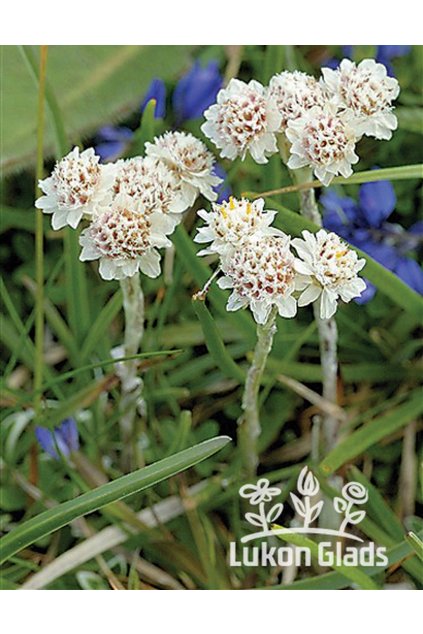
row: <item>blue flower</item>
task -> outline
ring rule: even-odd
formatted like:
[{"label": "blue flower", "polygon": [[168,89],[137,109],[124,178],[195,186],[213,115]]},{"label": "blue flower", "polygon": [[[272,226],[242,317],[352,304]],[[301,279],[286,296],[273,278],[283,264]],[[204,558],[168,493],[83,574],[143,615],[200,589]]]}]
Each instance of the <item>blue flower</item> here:
[{"label": "blue flower", "polygon": [[180,79],[175,88],[173,96],[173,106],[177,122],[180,123],[185,120],[193,119],[201,117],[206,109],[216,101],[216,95],[222,86],[223,80],[216,61],[212,61],[205,67],[201,67],[197,60],[190,70]]},{"label": "blue flower", "polygon": [[129,128],[121,126],[121,127],[108,125],[108,126],[101,127],[97,134],[97,144],[94,149],[97,155],[99,155],[102,162],[108,161],[108,160],[112,161],[119,157],[125,150],[133,136],[133,132]]},{"label": "blue flower", "polygon": [[[376,49],[376,61],[385,65],[390,76],[394,76],[394,70],[391,62],[393,59],[407,55],[411,50],[411,45],[378,45]],[[342,48],[342,56],[353,60],[354,54],[354,45],[344,45]],[[322,63],[322,67],[326,67],[336,70],[339,65],[339,61],[335,58],[329,58]]]},{"label": "blue flower", "polygon": [[53,432],[47,428],[39,426],[35,428],[36,437],[42,449],[57,461],[59,458],[57,447],[62,455],[69,456],[72,451],[77,451],[79,447],[79,440],[76,422],[73,418],[66,418],[59,426],[55,427]]},{"label": "blue flower", "polygon": [[231,188],[227,181],[227,175],[224,169],[220,164],[216,163],[213,168],[213,174],[217,176],[222,179],[222,182],[212,188],[217,193],[218,197],[216,201],[218,203],[228,200],[232,193]]},{"label": "blue flower", "polygon": [[402,57],[408,54],[411,50],[411,45],[380,45],[377,47],[376,60],[385,65],[390,76],[394,76],[394,70],[391,62],[395,58]]},{"label": "blue flower", "polygon": [[[389,180],[363,184],[360,188],[358,202],[348,197],[340,196],[330,189],[319,199],[324,208],[323,223],[326,228],[337,233],[348,241],[368,254],[378,262],[394,273],[415,291],[423,294],[423,273],[418,263],[407,255],[415,251],[423,239],[423,222],[417,222],[407,231],[397,224],[386,221],[394,210],[396,205],[396,198],[394,189]],[[377,289],[367,280],[367,288],[357,302],[362,304],[370,300]]]},{"label": "blue flower", "polygon": [[166,88],[162,79],[154,78],[151,82],[147,91],[140,106],[141,112],[143,112],[146,106],[151,99],[155,99],[156,101],[155,111],[154,115],[156,119],[161,119],[165,118],[166,114]]}]

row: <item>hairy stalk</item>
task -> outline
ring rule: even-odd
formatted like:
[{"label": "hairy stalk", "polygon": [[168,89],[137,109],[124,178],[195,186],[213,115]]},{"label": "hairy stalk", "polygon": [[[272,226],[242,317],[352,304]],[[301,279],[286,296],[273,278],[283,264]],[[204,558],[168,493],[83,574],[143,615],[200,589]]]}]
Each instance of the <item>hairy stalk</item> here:
[{"label": "hairy stalk", "polygon": [[[135,424],[137,409],[141,409],[143,405],[141,398],[143,384],[142,379],[137,376],[137,358],[119,364],[118,374],[121,380],[121,408],[122,414],[120,420],[121,438],[123,446],[122,463],[125,469],[129,469],[141,466],[143,462],[140,450],[136,450]],[[139,272],[134,277],[121,279],[120,283],[123,295],[123,303],[125,319],[124,350],[124,356],[132,356],[138,353],[144,330],[144,298],[141,286]]]},{"label": "hairy stalk", "polygon": [[[34,372],[34,410],[37,418],[40,414],[42,398],[43,369],[44,327],[44,265],[43,242],[43,213],[41,209],[36,209],[35,250],[35,271],[36,283],[35,306],[35,349]],[[38,181],[43,178],[43,163],[44,117],[45,82],[46,76],[47,46],[41,46],[40,55],[38,101],[37,132],[37,155],[36,170],[35,199],[42,194],[38,186]]]},{"label": "hairy stalk", "polygon": [[245,470],[249,477],[254,477],[256,472],[259,461],[258,454],[258,440],[261,430],[259,414],[258,398],[262,376],[264,371],[267,359],[271,349],[276,328],[275,324],[276,312],[273,309],[265,325],[257,325],[257,341],[253,356],[252,362],[247,375],[242,402],[242,409],[245,411],[238,421],[239,427],[239,438]]},{"label": "hairy stalk", "polygon": [[[335,318],[325,319],[320,318],[319,306],[315,302],[313,306],[315,319],[319,335],[320,353],[323,378],[323,397],[331,403],[337,405],[337,371],[338,367],[337,356],[337,328]],[[327,412],[323,415],[322,426],[322,436],[323,444],[322,448],[324,455],[337,444],[339,429],[339,419]],[[316,202],[314,189],[299,191],[301,210],[301,214],[321,227],[322,224],[321,216]],[[311,170],[305,168],[293,171],[293,175],[298,185],[312,180]]]}]

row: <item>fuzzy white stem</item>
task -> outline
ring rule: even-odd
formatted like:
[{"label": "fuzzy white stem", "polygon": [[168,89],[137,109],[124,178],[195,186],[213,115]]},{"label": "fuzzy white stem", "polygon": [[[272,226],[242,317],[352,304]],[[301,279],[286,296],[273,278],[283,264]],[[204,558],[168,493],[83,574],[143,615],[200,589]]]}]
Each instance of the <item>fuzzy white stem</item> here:
[{"label": "fuzzy white stem", "polygon": [[244,412],[238,422],[239,426],[239,436],[244,465],[247,475],[251,477],[255,476],[259,461],[258,454],[258,439],[261,432],[261,428],[259,414],[258,399],[261,381],[267,359],[271,349],[276,328],[275,324],[276,312],[273,309],[265,325],[257,325],[257,343],[254,352],[252,362],[247,375],[242,402],[242,408]]},{"label": "fuzzy white stem", "polygon": [[[323,377],[323,397],[328,401],[336,405],[337,401],[337,328],[335,318],[321,319],[318,305],[314,304],[314,315],[319,335],[321,364]],[[326,453],[337,444],[339,428],[339,422],[336,417],[326,412],[323,416],[322,432],[323,440],[323,452]],[[322,219],[316,202],[314,189],[300,191],[301,214],[321,227]],[[305,168],[292,172],[297,183],[309,182],[312,177],[310,169]]]},{"label": "fuzzy white stem", "polygon": [[[126,468],[130,468],[134,457],[135,434],[134,426],[137,410],[142,404],[141,398],[143,383],[137,375],[137,359],[125,362],[120,374],[122,395],[120,404],[122,412],[120,420],[121,437],[123,445],[123,454],[122,461]],[[134,277],[121,279],[120,283],[123,295],[123,305],[125,317],[124,356],[132,356],[138,353],[144,330],[144,298],[141,286],[139,272]]]}]

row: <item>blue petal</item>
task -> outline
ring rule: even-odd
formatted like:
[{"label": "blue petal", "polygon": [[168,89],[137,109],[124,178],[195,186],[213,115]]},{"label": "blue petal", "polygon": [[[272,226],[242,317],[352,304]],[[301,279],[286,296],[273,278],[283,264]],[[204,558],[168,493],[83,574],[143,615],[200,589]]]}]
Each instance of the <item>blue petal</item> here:
[{"label": "blue petal", "polygon": [[57,432],[61,437],[69,452],[70,451],[77,451],[79,448],[79,439],[77,426],[76,421],[72,418],[68,418],[62,421],[59,427]]},{"label": "blue petal", "polygon": [[216,101],[216,97],[218,92],[222,86],[223,80],[216,61],[211,61],[204,69],[197,61],[185,75],[180,79],[175,88],[173,95],[173,106],[177,122],[179,123],[185,120],[193,119],[202,117],[205,110]]},{"label": "blue petal", "polygon": [[413,224],[408,230],[408,232],[414,235],[421,236],[423,235],[423,220],[420,220]]},{"label": "blue petal", "polygon": [[108,125],[100,128],[97,133],[96,137],[98,141],[124,141],[132,139],[133,134],[132,130],[124,126],[116,126]]},{"label": "blue petal", "polygon": [[344,57],[348,57],[348,58],[352,59],[354,46],[352,45],[343,45],[342,48],[342,52]]},{"label": "blue petal", "polygon": [[339,66],[339,60],[335,58],[328,58],[321,63],[321,67],[325,68],[329,68],[333,70],[336,70]]},{"label": "blue petal", "polygon": [[390,270],[393,270],[398,260],[398,254],[395,248],[388,244],[381,242],[376,242],[372,236],[369,230],[363,229],[359,229],[354,231],[351,242],[381,264]]},{"label": "blue petal", "polygon": [[363,214],[368,224],[373,227],[379,227],[382,222],[392,213],[395,208],[396,202],[396,197],[394,189],[390,181],[385,180],[363,184],[360,188],[359,195],[360,206]]},{"label": "blue petal", "polygon": [[97,144],[94,148],[95,152],[100,158],[101,162],[112,161],[119,157],[124,151],[126,147],[126,143],[122,141],[111,141]]},{"label": "blue petal", "polygon": [[369,302],[373,298],[375,294],[377,289],[376,288],[370,281],[365,278],[363,278],[366,284],[366,289],[362,292],[360,296],[354,299],[355,303],[360,304],[358,305],[363,305]]},{"label": "blue petal", "polygon": [[379,45],[377,49],[377,59],[382,58],[389,60],[396,57],[401,57],[407,55],[411,50],[411,45]]},{"label": "blue petal", "polygon": [[213,174],[221,178],[224,181],[212,189],[218,194],[217,203],[221,203],[226,200],[228,200],[232,192],[231,188],[227,182],[227,174],[223,168],[220,164],[216,163],[213,168]]},{"label": "blue petal", "polygon": [[162,79],[154,78],[151,82],[149,87],[144,97],[140,107],[142,113],[148,103],[152,99],[156,99],[155,113],[154,115],[156,119],[163,119],[166,115],[166,88]]},{"label": "blue petal", "polygon": [[423,272],[417,261],[405,257],[401,257],[396,264],[394,271],[398,276],[403,281],[414,290],[423,295]]},{"label": "blue petal", "polygon": [[334,190],[329,190],[320,197],[320,202],[323,206],[324,210],[323,217],[323,226],[330,231],[334,231],[343,237],[348,239],[353,229],[354,224],[358,216],[358,208],[354,200],[350,198],[337,195]]},{"label": "blue petal", "polygon": [[58,460],[58,455],[56,450],[52,432],[47,428],[39,426],[35,426],[35,432],[36,438],[42,449],[52,457]]}]

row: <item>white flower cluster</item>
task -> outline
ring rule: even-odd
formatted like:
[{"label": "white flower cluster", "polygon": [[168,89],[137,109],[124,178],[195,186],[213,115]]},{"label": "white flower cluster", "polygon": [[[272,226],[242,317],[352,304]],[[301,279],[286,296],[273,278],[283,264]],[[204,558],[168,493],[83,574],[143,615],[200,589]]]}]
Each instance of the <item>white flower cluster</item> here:
[{"label": "white flower cluster", "polygon": [[283,134],[290,144],[290,156],[287,167],[295,169],[308,166],[324,185],[328,185],[337,173],[347,177],[352,174],[352,167],[359,159],[355,152],[356,143],[365,135],[388,140],[397,126],[392,104],[399,94],[399,85],[396,79],[389,77],[385,66],[371,59],[364,60],[357,65],[352,61],[344,59],[337,70],[322,68],[322,77],[319,81],[305,73],[285,71],[272,77],[267,88],[256,81],[251,81],[247,84],[237,79],[232,79],[226,88],[220,90],[217,97],[217,103],[208,108],[204,114],[206,120],[201,129],[221,151],[221,156],[232,160],[239,156],[244,159],[248,151],[257,163],[267,163],[267,157],[278,151],[277,136]]},{"label": "white flower cluster", "polygon": [[[215,254],[219,256],[219,267],[223,274],[217,282],[222,289],[232,289],[227,306],[227,311],[234,311],[240,308],[249,307],[257,323],[262,324],[266,322],[273,307],[284,317],[290,318],[296,316],[297,306],[304,306],[312,302],[318,302],[322,319],[331,318],[336,311],[338,299],[347,302],[360,295],[366,287],[365,282],[357,276],[366,263],[335,234],[320,230],[316,235],[303,231],[303,239],[293,239],[271,225],[277,212],[264,209],[264,202],[262,198],[251,202],[245,199],[237,200],[231,197],[227,203],[213,204],[211,212],[199,211],[199,216],[207,223],[197,231],[195,242],[211,244],[198,255]],[[295,248],[298,258],[291,251],[291,246]],[[302,291],[298,298],[296,291]]]},{"label": "white flower cluster", "polygon": [[151,278],[160,275],[160,256],[157,249],[171,244],[168,238],[182,217],[181,213],[193,205],[200,193],[212,202],[218,197],[213,190],[222,180],[213,173],[214,158],[203,143],[190,134],[178,132],[169,132],[146,144],[146,157],[137,157],[102,166],[92,147],[82,152],[76,147],[66,156],[57,163],[51,175],[38,183],[44,194],[35,203],[45,213],[52,214],[52,228],[58,230],[68,225],[75,229],[83,218],[91,223],[80,235],[82,250],[80,257],[82,261],[99,259],[99,274],[106,280],[130,277],[140,270]]}]

